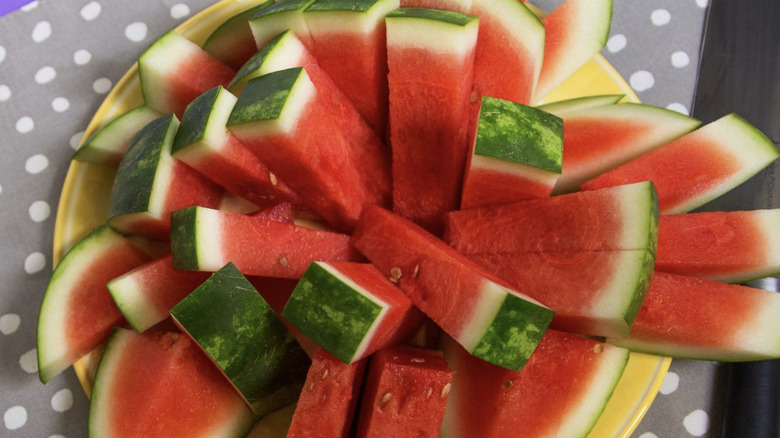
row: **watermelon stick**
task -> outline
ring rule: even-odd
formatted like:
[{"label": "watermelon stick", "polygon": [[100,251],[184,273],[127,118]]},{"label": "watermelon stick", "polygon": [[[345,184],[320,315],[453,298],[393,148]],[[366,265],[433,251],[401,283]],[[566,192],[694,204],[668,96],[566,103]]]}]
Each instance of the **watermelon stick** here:
[{"label": "watermelon stick", "polygon": [[405,292],[416,306],[472,354],[496,365],[515,370],[522,368],[543,335],[553,316],[551,310],[500,281],[487,271],[414,223],[379,207],[372,206],[365,208],[351,241],[379,270]]},{"label": "watermelon stick", "polygon": [[628,337],[624,338],[608,338],[607,342],[633,350],[667,356],[705,360],[728,361],[747,361],[780,358],[780,295],[769,291],[680,275],[655,272],[649,289]]},{"label": "watermelon stick", "polygon": [[468,121],[469,98],[471,93],[475,52],[479,22],[478,18],[451,11],[416,8],[402,8],[387,14],[387,31],[390,134],[392,154],[393,210],[403,216],[409,218],[435,233],[440,233],[442,214],[458,208],[464,168],[468,150],[466,125]]},{"label": "watermelon stick", "polygon": [[257,48],[253,33],[249,24],[249,19],[261,10],[274,4],[274,0],[266,0],[261,3],[245,10],[231,17],[214,30],[207,38],[202,46],[204,50],[212,56],[218,59],[236,71],[256,52]]},{"label": "watermelon stick", "polygon": [[296,401],[311,362],[306,354],[269,305],[232,263],[228,264],[212,275],[170,311],[175,323],[197,343],[231,382],[259,417],[263,416]]},{"label": "watermelon stick", "polygon": [[79,161],[118,165],[132,140],[133,136],[142,128],[149,123],[163,114],[145,105],[141,105],[113,119],[88,138],[73,155],[73,159]]}]

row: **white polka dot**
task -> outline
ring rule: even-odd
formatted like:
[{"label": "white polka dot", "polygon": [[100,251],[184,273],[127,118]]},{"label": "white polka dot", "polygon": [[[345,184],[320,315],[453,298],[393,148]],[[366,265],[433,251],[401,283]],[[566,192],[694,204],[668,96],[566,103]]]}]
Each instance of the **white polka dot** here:
[{"label": "white polka dot", "polygon": [[676,391],[679,385],[680,378],[678,374],[673,372],[668,372],[664,379],[661,386],[659,390],[662,394],[667,395],[672,393]]},{"label": "white polka dot", "polygon": [[28,210],[30,217],[34,222],[42,222],[49,218],[51,212],[51,208],[47,202],[38,200],[32,203]]},{"label": "white polka dot", "polygon": [[21,406],[14,406],[5,411],[3,418],[6,429],[11,430],[16,430],[20,428],[26,424],[27,420],[27,412],[25,408]]},{"label": "white polka dot", "polygon": [[671,19],[671,15],[668,10],[664,9],[658,9],[653,11],[651,15],[651,20],[653,24],[657,26],[661,26],[665,25],[669,23]]},{"label": "white polka dot", "polygon": [[615,53],[620,51],[626,47],[627,41],[626,36],[622,34],[618,34],[611,37],[610,38],[607,43],[607,48],[610,52]]},{"label": "white polka dot", "polygon": [[107,93],[112,88],[112,81],[107,78],[99,78],[93,82],[93,89],[96,93],[103,94]]},{"label": "white polka dot", "polygon": [[143,41],[146,37],[147,33],[147,25],[142,22],[135,22],[125,27],[125,36],[130,40],[135,42],[139,42]]},{"label": "white polka dot", "polygon": [[687,53],[683,51],[676,51],[671,56],[671,62],[674,67],[681,68],[689,65],[690,59]]},{"label": "white polka dot", "polygon": [[170,10],[170,14],[172,18],[176,19],[180,19],[185,17],[189,15],[190,11],[189,7],[185,4],[180,3],[172,6]]},{"label": "white polka dot", "polygon": [[92,55],[88,50],[80,49],[74,53],[73,58],[74,62],[78,65],[83,65],[88,64],[91,60]]},{"label": "white polka dot", "polygon": [[0,101],[6,101],[11,97],[12,93],[10,89],[7,85],[0,85]]},{"label": "white polka dot", "polygon": [[72,149],[76,150],[79,146],[82,139],[85,133],[84,131],[80,131],[75,134],[70,138],[69,143]]},{"label": "white polka dot", "polygon": [[36,252],[31,254],[26,257],[24,263],[24,267],[25,271],[29,274],[33,274],[42,271],[46,264],[46,260],[44,255],[40,252]]},{"label": "white polka dot", "polygon": [[653,87],[654,83],[654,78],[652,74],[647,71],[641,70],[632,74],[629,81],[632,88],[638,92],[645,91]]},{"label": "white polka dot", "polygon": [[639,438],[657,438],[659,437],[655,434],[650,432],[646,432],[639,436]]},{"label": "white polka dot", "polygon": [[52,32],[51,25],[48,21],[42,21],[37,23],[34,28],[32,33],[32,37],[33,41],[39,43],[44,41],[50,37]]},{"label": "white polka dot", "polygon": [[49,164],[48,158],[44,155],[40,154],[36,154],[27,159],[25,165],[25,169],[28,173],[33,174],[39,173],[47,168]]},{"label": "white polka dot", "polygon": [[50,66],[46,66],[38,70],[35,75],[35,81],[39,84],[43,84],[47,83],[56,78],[56,72],[54,68]]},{"label": "white polka dot", "polygon": [[28,116],[24,116],[17,120],[16,125],[16,130],[20,133],[28,133],[34,129],[34,122],[32,118]]},{"label": "white polka dot", "polygon": [[7,314],[0,316],[0,332],[4,335],[9,335],[15,333],[19,327],[21,321],[19,315],[15,314]]},{"label": "white polka dot", "polygon": [[87,4],[82,8],[80,12],[83,19],[87,21],[92,21],[100,15],[101,11],[101,7],[100,3],[94,1]]},{"label": "white polka dot", "polygon": [[709,431],[709,417],[707,413],[702,410],[695,410],[686,416],[683,420],[683,424],[687,432],[693,436],[703,436]]},{"label": "white polka dot", "polygon": [[24,6],[21,7],[21,10],[26,12],[34,9],[38,6],[39,2],[40,1],[36,0],[34,1],[29,3]]},{"label": "white polka dot", "polygon": [[6,48],[5,50],[4,46],[0,46],[0,63],[1,61],[2,63],[6,56]]},{"label": "white polka dot", "polygon": [[19,364],[24,371],[30,374],[32,374],[38,371],[37,356],[36,349],[32,349],[22,355],[19,360]]},{"label": "white polka dot", "polygon": [[70,104],[69,100],[63,97],[56,97],[52,102],[52,107],[54,111],[59,112],[63,112],[65,111],[69,108]]},{"label": "white polka dot", "polygon": [[51,436],[47,438],[66,438],[65,436],[61,435],[51,435]]},{"label": "white polka dot", "polygon": [[0,184],[0,193],[2,193],[2,187]]},{"label": "white polka dot", "polygon": [[685,115],[689,115],[689,111],[687,107],[684,105],[680,103],[672,103],[666,106],[666,108],[680,113]]},{"label": "white polka dot", "polygon": [[696,0],[696,4],[701,8],[705,8],[708,6],[709,2],[709,0]]},{"label": "white polka dot", "polygon": [[68,389],[62,389],[54,394],[51,400],[51,405],[53,410],[57,412],[64,412],[70,409],[73,405],[73,396],[72,392]]}]

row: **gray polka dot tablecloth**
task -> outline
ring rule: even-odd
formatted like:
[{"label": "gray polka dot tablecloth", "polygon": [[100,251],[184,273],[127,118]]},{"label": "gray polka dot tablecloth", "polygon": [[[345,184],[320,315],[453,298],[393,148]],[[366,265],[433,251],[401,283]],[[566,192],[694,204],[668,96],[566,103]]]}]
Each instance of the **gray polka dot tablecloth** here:
[{"label": "gray polka dot tablecloth", "polygon": [[[208,0],[42,0],[0,17],[0,143],[2,154],[0,178],[0,388],[1,437],[86,437],[88,401],[71,369],[44,386],[37,379],[35,330],[38,308],[52,268],[52,237],[57,204],[70,158],[90,118],[106,95],[143,49],[158,36],[212,3]],[[642,101],[687,113],[692,103],[702,27],[708,0],[615,0],[612,32],[603,54],[631,85]],[[721,370],[715,363],[675,360],[650,410],[632,435],[637,438],[718,436],[721,415]],[[561,0],[540,0],[535,3],[547,11],[555,7]],[[8,1],[22,4],[24,0],[0,0],[5,6]]]}]

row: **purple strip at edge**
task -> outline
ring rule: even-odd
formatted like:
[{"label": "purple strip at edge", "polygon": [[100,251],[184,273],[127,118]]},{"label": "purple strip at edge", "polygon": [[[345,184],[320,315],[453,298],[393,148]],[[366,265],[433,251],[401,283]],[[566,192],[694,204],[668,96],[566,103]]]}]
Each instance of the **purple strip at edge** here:
[{"label": "purple strip at edge", "polygon": [[2,0],[0,3],[0,16],[5,15],[20,8],[25,5],[32,2],[34,0]]}]

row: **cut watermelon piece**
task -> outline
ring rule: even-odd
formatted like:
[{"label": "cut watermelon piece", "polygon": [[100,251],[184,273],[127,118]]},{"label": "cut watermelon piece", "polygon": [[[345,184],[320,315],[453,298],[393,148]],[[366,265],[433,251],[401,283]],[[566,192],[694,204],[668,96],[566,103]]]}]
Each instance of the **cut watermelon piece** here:
[{"label": "cut watermelon piece", "polygon": [[646,180],[652,181],[658,190],[659,208],[662,213],[680,213],[692,210],[727,192],[748,179],[777,159],[780,154],[773,142],[757,129],[736,114],[729,114],[676,140],[582,184],[582,188],[588,190]]},{"label": "cut watermelon piece", "polygon": [[142,95],[147,106],[163,114],[172,112],[181,117],[188,103],[205,91],[219,85],[227,86],[236,72],[210,55],[200,47],[183,36],[173,31],[169,31],[157,40],[141,54],[138,60],[138,71]]},{"label": "cut watermelon piece", "polygon": [[494,274],[555,311],[550,328],[595,336],[623,337],[627,335],[643,300],[653,274],[654,260],[651,249],[641,250],[591,251],[566,251],[535,253],[504,253],[471,255],[470,258]]},{"label": "cut watermelon piece", "polygon": [[193,438],[201,437],[218,438],[244,437],[254,422],[253,414],[230,384],[193,342],[178,333],[152,332],[138,335],[135,331],[118,329],[112,336],[102,357],[95,380],[90,406],[89,423],[90,436],[107,436],[121,438],[134,438],[146,436]]},{"label": "cut watermelon piece", "polygon": [[494,366],[471,356],[451,340],[445,343],[445,356],[455,373],[440,436],[444,438],[469,438],[474,437],[515,438],[520,432],[524,438],[549,437],[585,437],[598,420],[622,375],[628,361],[629,351],[571,334],[548,330],[537,349],[523,370],[517,372]]},{"label": "cut watermelon piece", "polygon": [[671,110],[643,104],[626,103],[617,105],[606,105],[563,114],[564,126],[564,141],[563,172],[556,185],[555,193],[564,193],[574,191],[585,181],[618,166],[651,150],[667,143],[695,129],[700,125],[700,121]]},{"label": "cut watermelon piece", "polygon": [[450,11],[419,8],[403,8],[392,12],[386,17],[389,74],[390,118],[390,139],[392,152],[393,206],[394,211],[436,233],[441,231],[442,214],[458,208],[465,163],[468,150],[466,126],[468,119],[468,104],[472,86],[472,75],[479,20],[474,17]]},{"label": "cut watermelon piece", "polygon": [[287,0],[280,1],[255,13],[249,20],[249,25],[255,40],[256,47],[261,48],[281,33],[288,30],[295,34],[308,48],[312,48],[313,41],[304,16],[304,10],[315,0]]},{"label": "cut watermelon piece", "polygon": [[336,263],[313,262],[306,271],[285,306],[282,315],[305,334],[345,363],[352,364],[382,348],[399,342],[408,336],[421,322],[422,316],[409,299],[372,265],[346,262]]},{"label": "cut watermelon piece", "polygon": [[563,149],[563,128],[561,119],[543,111],[507,100],[483,96],[473,151],[468,164],[462,190],[461,209],[473,208],[496,204],[505,204],[529,199],[549,197],[561,172]]},{"label": "cut watermelon piece", "polygon": [[209,277],[208,273],[193,271],[178,270],[174,268],[172,255],[167,255],[144,264],[124,274],[114,278],[107,283],[107,287],[114,301],[127,321],[136,331],[141,332],[166,319],[169,315],[170,309],[190,293]]},{"label": "cut watermelon piece", "polygon": [[613,0],[567,0],[542,19],[546,33],[542,68],[533,101],[538,102],[601,50],[606,44],[609,34],[612,18]]},{"label": "cut watermelon piece", "polygon": [[171,309],[172,318],[205,352],[235,387],[260,418],[297,400],[311,362],[307,356],[269,305],[232,263],[228,263],[204,282],[189,295]]},{"label": "cut watermelon piece", "polygon": [[357,110],[380,137],[385,137],[388,113],[388,73],[385,16],[391,11],[399,8],[399,0],[316,0],[305,8],[304,17],[312,38],[311,50],[322,68],[345,94]]},{"label": "cut watermelon piece", "polygon": [[224,190],[188,166],[174,159],[171,155],[171,148],[180,122],[172,113],[153,120],[137,134],[120,164],[115,178],[109,202],[108,215],[108,224],[113,228],[125,234],[140,235],[151,239],[164,240],[169,239],[170,219],[170,212],[190,205],[218,206]]},{"label": "cut watermelon piece", "polygon": [[104,342],[109,336],[113,327],[122,322],[122,315],[114,303],[106,287],[106,282],[148,261],[149,257],[125,238],[104,225],[97,228],[73,246],[65,255],[56,267],[46,289],[40,309],[37,327],[37,357],[39,378],[45,384],[80,358]]},{"label": "cut watermelon piece", "polygon": [[515,0],[473,0],[473,4],[469,13],[479,17],[479,32],[474,71],[474,89],[478,96],[489,96],[513,101],[524,104],[530,104],[540,75],[545,49],[545,29],[540,21],[522,2]]},{"label": "cut watermelon piece", "polygon": [[355,148],[349,145],[350,140],[330,112],[330,108],[323,96],[316,88],[305,70],[299,67],[270,73],[254,79],[247,84],[228,120],[228,128],[276,174],[298,193],[309,207],[324,218],[334,228],[348,230],[353,228],[362,209],[367,204],[384,203],[384,196],[374,190],[375,185],[365,186],[363,175],[358,169],[358,158]]},{"label": "cut watermelon piece", "polygon": [[231,17],[213,31],[208,37],[202,46],[207,53],[235,70],[239,69],[258,49],[251,29],[249,25],[249,19],[261,10],[274,4],[274,0],[266,0]]},{"label": "cut watermelon piece", "polygon": [[658,214],[656,193],[651,182],[641,182],[597,191],[581,192],[510,204],[448,213],[444,240],[461,253],[469,255],[480,254],[509,254],[531,252],[642,250],[650,250],[654,255],[657,244]]},{"label": "cut watermelon piece", "polygon": [[364,388],[357,428],[356,438],[367,438],[395,436],[406,437],[438,437],[453,378],[453,372],[439,351],[421,349],[401,345],[378,351],[371,359]]},{"label": "cut watermelon piece", "polygon": [[492,363],[511,369],[520,369],[533,351],[553,317],[553,312],[536,301],[506,285],[484,269],[410,221],[373,205],[366,208],[352,237],[352,243],[360,251],[385,275],[407,294],[414,304],[470,352]]},{"label": "cut watermelon piece", "polygon": [[300,199],[284,182],[279,179],[227,129],[226,124],[237,98],[221,86],[217,86],[199,96],[190,103],[184,113],[172,147],[172,154],[175,158],[184,162],[224,188],[243,197],[261,207],[272,205],[282,202],[301,203]]},{"label": "cut watermelon piece", "polygon": [[373,198],[382,199],[383,204],[390,202],[390,163],[389,152],[381,140],[358,112],[346,96],[336,85],[330,77],[319,65],[315,58],[292,32],[286,30],[261,49],[240,69],[231,83],[230,89],[235,95],[240,95],[249,80],[270,73],[290,68],[303,67],[323,101],[328,107],[332,119],[338,126],[347,141],[346,146],[362,181],[362,186],[367,187]]},{"label": "cut watermelon piece", "polygon": [[637,351],[674,357],[720,361],[744,361],[780,358],[780,295],[769,291],[690,277],[656,272],[639,313],[627,338],[608,338],[607,342]]},{"label": "cut watermelon piece", "polygon": [[245,275],[265,276],[296,279],[301,277],[312,261],[358,261],[362,259],[349,245],[349,236],[333,232],[317,230],[267,219],[200,207],[191,207],[173,212],[172,218],[171,243],[175,266],[179,269],[197,270],[215,272],[232,260]]},{"label": "cut watermelon piece", "polygon": [[580,97],[553,102],[546,104],[537,106],[538,109],[560,116],[577,111],[585,110],[602,106],[616,104],[626,96],[617,93],[616,95],[600,95]]},{"label": "cut watermelon piece", "polygon": [[73,155],[73,159],[79,161],[117,165],[128,148],[134,136],[146,125],[163,114],[145,105],[141,105],[119,116],[101,128],[86,140]]},{"label": "cut watermelon piece", "polygon": [[739,283],[780,274],[780,237],[777,232],[780,227],[780,209],[766,210],[722,212],[707,212],[660,216],[656,269],[665,272],[733,283]]},{"label": "cut watermelon piece", "polygon": [[323,349],[318,349],[314,357],[296,407],[286,438],[309,438],[314,435],[332,438],[345,438],[349,436],[367,362],[365,359],[349,366]]}]

